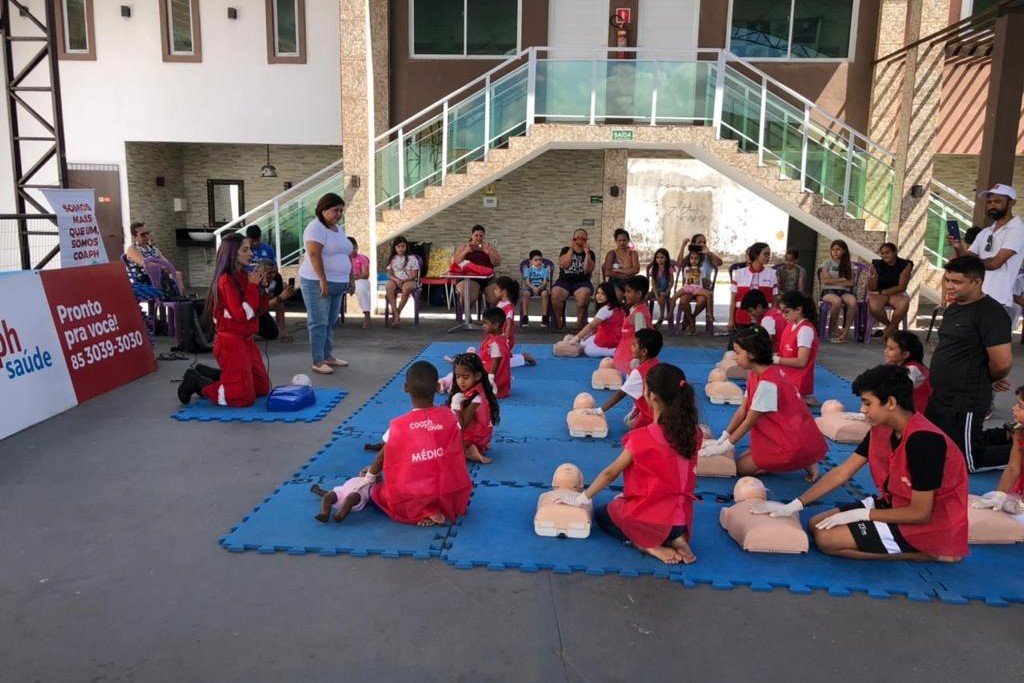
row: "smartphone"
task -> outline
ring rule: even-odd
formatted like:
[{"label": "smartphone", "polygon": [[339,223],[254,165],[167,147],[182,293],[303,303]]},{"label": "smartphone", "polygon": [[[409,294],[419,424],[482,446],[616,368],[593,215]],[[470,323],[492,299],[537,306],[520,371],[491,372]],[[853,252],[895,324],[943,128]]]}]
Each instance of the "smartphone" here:
[{"label": "smartphone", "polygon": [[288,279],[288,286],[292,288],[294,288],[295,284],[295,279],[296,278],[292,277]]},{"label": "smartphone", "polygon": [[961,234],[959,224],[957,220],[948,220],[946,223],[947,232],[951,239],[959,241],[961,238]]}]

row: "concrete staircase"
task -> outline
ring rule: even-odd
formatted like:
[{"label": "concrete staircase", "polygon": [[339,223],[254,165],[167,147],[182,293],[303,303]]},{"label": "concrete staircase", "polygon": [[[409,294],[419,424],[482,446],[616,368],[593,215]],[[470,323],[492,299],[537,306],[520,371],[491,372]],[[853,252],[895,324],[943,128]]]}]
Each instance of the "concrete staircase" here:
[{"label": "concrete staircase", "polygon": [[[377,211],[377,239],[384,241],[404,232],[467,197],[547,151],[555,149],[593,149],[618,148],[679,151],[708,165],[818,232],[828,239],[845,239],[850,245],[852,254],[863,259],[873,259],[885,237],[884,231],[866,229],[865,220],[847,217],[842,208],[828,203],[818,194],[803,189],[800,180],[781,178],[777,165],[759,165],[757,154],[741,151],[736,141],[716,139],[713,127],[696,125],[668,126],[540,123],[532,126],[525,135],[508,138],[507,147],[489,150],[488,159],[471,161],[460,172],[448,174],[443,184],[427,186],[420,197],[406,198],[400,208]],[[632,131],[632,140],[613,140],[612,131]]]}]

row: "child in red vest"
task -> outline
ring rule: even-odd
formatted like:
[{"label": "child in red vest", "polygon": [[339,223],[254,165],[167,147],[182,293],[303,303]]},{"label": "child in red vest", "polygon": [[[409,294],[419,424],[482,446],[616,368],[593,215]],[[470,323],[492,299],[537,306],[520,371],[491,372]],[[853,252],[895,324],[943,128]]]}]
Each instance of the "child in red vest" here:
[{"label": "child in red vest", "polygon": [[597,286],[594,298],[598,305],[598,309],[593,318],[574,338],[576,342],[582,342],[582,348],[583,354],[589,357],[610,357],[614,355],[621,337],[624,314],[614,284],[606,281],[601,283]]},{"label": "child in red vest", "polygon": [[449,398],[449,404],[462,429],[462,440],[467,460],[486,464],[493,461],[484,454],[489,448],[493,432],[493,427],[499,423],[499,405],[493,391],[480,357],[471,353],[463,353],[456,356],[453,360],[453,380]]},{"label": "child in red vest", "polygon": [[645,401],[650,405],[653,418],[651,424],[628,433],[623,439],[623,451],[615,461],[603,470],[585,491],[567,499],[566,504],[582,507],[590,503],[592,498],[623,474],[624,491],[608,505],[595,509],[595,520],[602,530],[620,540],[630,542],[640,550],[670,564],[693,562],[697,559],[690,546],[693,528],[693,507],[697,457],[702,441],[694,393],[682,370],[670,364],[658,364],[647,375]]},{"label": "child in red vest", "polygon": [[979,508],[1000,509],[1016,518],[1024,525],[1024,467],[1022,467],[1022,452],[1024,452],[1024,385],[1016,389],[1016,400],[1012,409],[1014,424],[1013,440],[1008,463],[1001,476],[996,490],[985,494],[973,503],[973,507]]},{"label": "child in red vest", "polygon": [[897,330],[885,341],[884,358],[884,363],[906,367],[914,386],[914,408],[916,412],[924,413],[932,392],[930,381],[930,372],[923,362],[924,351],[922,343],[917,335],[909,331]]},{"label": "child in red vest", "polygon": [[757,324],[764,328],[772,339],[774,351],[778,353],[783,331],[787,325],[787,321],[779,308],[770,307],[767,299],[762,291],[758,289],[746,291],[740,302],[740,310],[746,312],[753,324]]},{"label": "child in red vest", "polygon": [[519,299],[520,288],[518,282],[507,276],[499,276],[494,282],[497,299],[496,305],[506,316],[502,332],[508,342],[509,349],[512,353],[510,361],[510,367],[521,367],[525,365],[536,365],[536,360],[530,353],[514,353],[516,327],[514,302]]},{"label": "child in red vest", "polygon": [[634,407],[625,420],[632,430],[644,428],[653,422],[653,414],[651,408],[645,397],[646,377],[650,370],[659,363],[658,356],[663,346],[663,337],[658,330],[651,328],[637,330],[632,345],[633,367],[620,388],[600,407],[591,411],[599,415],[611,409],[627,396],[634,399]]},{"label": "child in red vest", "polygon": [[780,367],[784,376],[797,387],[805,403],[811,406],[818,405],[818,401],[814,396],[814,376],[818,351],[820,346],[816,327],[817,309],[813,301],[798,291],[789,291],[780,298],[779,307],[783,313],[786,322],[779,336],[775,361]]},{"label": "child in red vest", "polygon": [[861,411],[873,428],[850,457],[793,501],[772,512],[773,516],[791,515],[849,481],[866,464],[878,489],[878,495],[816,515],[810,519],[810,530],[817,546],[824,553],[852,559],[891,559],[956,562],[968,555],[968,479],[965,458],[953,441],[920,413],[914,411],[912,383],[905,369],[892,365],[880,365],[861,374],[853,381],[853,391],[862,399]]},{"label": "child in red vest", "polygon": [[771,340],[763,328],[753,325],[738,332],[733,342],[737,363],[750,371],[743,405],[739,407],[718,441],[701,452],[702,456],[724,455],[749,431],[751,448],[737,460],[737,475],[806,470],[808,482],[818,477],[818,462],[825,456],[827,448],[824,438],[795,386],[784,376],[781,368],[773,363]]},{"label": "child in red vest", "polygon": [[634,357],[632,350],[633,339],[638,330],[652,327],[652,316],[646,302],[649,285],[647,277],[636,275],[627,278],[623,292],[627,313],[623,320],[621,336],[615,352],[614,359],[615,368],[624,376],[629,374],[631,361]]},{"label": "child in red vest", "polygon": [[502,332],[506,318],[505,313],[499,308],[493,307],[484,311],[482,319],[484,338],[477,353],[480,357],[487,374],[495,389],[495,393],[498,398],[504,398],[510,395],[511,379],[510,364],[512,355],[506,338]]},{"label": "child in red vest", "polygon": [[447,520],[453,522],[466,511],[472,487],[467,468],[458,419],[447,406],[434,406],[433,400],[438,379],[437,368],[425,361],[418,361],[411,366],[406,374],[405,389],[412,401],[413,410],[391,421],[384,435],[384,446],[375,459],[360,475],[375,478],[382,475],[384,479],[370,488],[370,499],[395,521],[423,526],[439,524]]}]

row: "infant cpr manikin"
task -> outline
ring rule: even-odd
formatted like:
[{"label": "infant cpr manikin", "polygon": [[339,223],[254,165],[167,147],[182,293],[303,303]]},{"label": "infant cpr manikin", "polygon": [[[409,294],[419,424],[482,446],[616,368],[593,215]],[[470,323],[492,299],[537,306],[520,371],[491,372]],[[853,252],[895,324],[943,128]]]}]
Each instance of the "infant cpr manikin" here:
[{"label": "infant cpr manikin", "polygon": [[606,417],[602,414],[595,414],[591,413],[596,407],[596,400],[588,393],[584,392],[577,395],[573,403],[573,409],[567,413],[567,421],[570,437],[584,437],[605,438],[608,434],[608,426]]},{"label": "infant cpr manikin", "polygon": [[754,477],[742,477],[735,483],[733,496],[735,501],[733,506],[721,509],[720,524],[743,549],[750,552],[783,553],[795,554],[808,552],[809,540],[796,515],[774,518],[767,514],[752,514],[750,509],[756,506],[781,506],[781,503],[767,502],[767,492],[762,482]]},{"label": "infant cpr manikin", "polygon": [[600,361],[599,368],[592,373],[592,388],[600,390],[604,389],[613,390],[618,390],[621,388],[623,379],[621,375],[614,367],[614,360],[611,358],[605,358]]},{"label": "infant cpr manikin", "polygon": [[749,371],[739,366],[736,360],[735,351],[727,351],[724,355],[722,360],[716,365],[716,369],[722,369],[726,374],[727,379],[747,379]]},{"label": "infant cpr manikin", "polygon": [[709,374],[707,382],[705,385],[705,392],[710,402],[717,405],[727,404],[734,405],[740,405],[743,401],[743,392],[739,386],[727,380],[727,376],[725,371],[716,367]]},{"label": "infant cpr manikin", "polygon": [[592,504],[582,507],[575,507],[557,502],[583,491],[584,479],[581,470],[574,464],[566,463],[559,466],[555,471],[552,482],[553,490],[541,494],[538,500],[534,523],[535,534],[546,537],[587,538],[590,533],[593,511]]},{"label": "infant cpr manikin", "polygon": [[581,345],[575,341],[573,335],[566,335],[563,339],[553,345],[553,355],[556,357],[577,357],[582,353]]},{"label": "infant cpr manikin", "polygon": [[861,413],[847,412],[841,402],[831,398],[821,405],[821,416],[815,419],[818,428],[827,438],[840,443],[846,443],[859,444],[871,429],[871,425],[867,422]]},{"label": "infant cpr manikin", "polygon": [[981,545],[986,544],[1008,544],[1024,542],[1024,523],[1015,516],[1007,513],[1000,509],[975,509],[972,504],[979,500],[980,496],[968,495],[968,504],[969,544]]}]

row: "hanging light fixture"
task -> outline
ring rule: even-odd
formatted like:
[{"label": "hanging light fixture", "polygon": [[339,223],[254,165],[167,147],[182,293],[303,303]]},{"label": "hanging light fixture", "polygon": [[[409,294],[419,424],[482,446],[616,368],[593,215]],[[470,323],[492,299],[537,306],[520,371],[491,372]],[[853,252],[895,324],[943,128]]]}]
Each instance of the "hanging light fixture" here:
[{"label": "hanging light fixture", "polygon": [[268,178],[273,178],[277,177],[277,168],[270,163],[270,152],[269,145],[267,145],[266,150],[267,160],[266,164],[262,166],[260,173],[261,177]]}]

